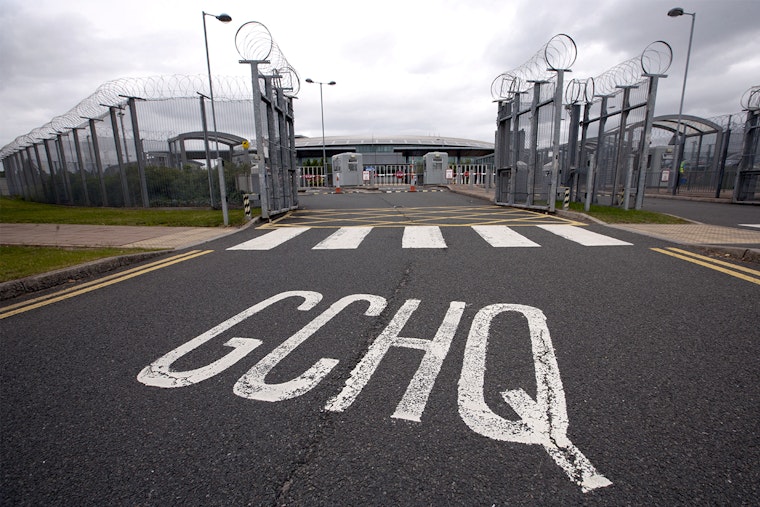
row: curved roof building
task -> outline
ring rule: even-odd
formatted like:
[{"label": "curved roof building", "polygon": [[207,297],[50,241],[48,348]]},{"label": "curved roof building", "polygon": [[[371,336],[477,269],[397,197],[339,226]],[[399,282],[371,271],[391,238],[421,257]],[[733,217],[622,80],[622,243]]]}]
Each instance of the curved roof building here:
[{"label": "curved roof building", "polygon": [[[450,161],[456,163],[472,162],[477,159],[492,155],[494,151],[494,143],[466,139],[441,136],[376,136],[325,136],[324,141],[324,148],[328,161],[333,155],[350,152],[362,154],[364,164],[400,164],[421,161],[423,156],[427,153],[436,151],[448,153]],[[322,137],[296,137],[295,144],[299,165],[305,160],[322,158],[323,142]]]}]

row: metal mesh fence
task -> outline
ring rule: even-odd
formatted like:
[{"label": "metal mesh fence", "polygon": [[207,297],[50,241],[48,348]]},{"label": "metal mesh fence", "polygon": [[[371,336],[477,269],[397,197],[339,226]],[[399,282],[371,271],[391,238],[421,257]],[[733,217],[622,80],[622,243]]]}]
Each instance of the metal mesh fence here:
[{"label": "metal mesh fence", "polygon": [[210,152],[207,160],[203,125],[211,125],[210,111],[200,105],[209,86],[204,76],[153,76],[139,79],[129,78],[105,83],[71,110],[48,123],[18,138],[0,151],[0,157],[14,191],[28,199],[45,202],[89,206],[145,206],[167,206],[220,206],[219,180],[216,176],[217,159],[223,160],[228,201],[233,204],[242,204],[242,193],[239,189],[238,176],[249,173],[239,141],[256,137],[252,115],[250,82],[242,78],[218,77],[214,79],[217,114],[217,132],[224,134],[218,143],[214,132],[206,128]]}]

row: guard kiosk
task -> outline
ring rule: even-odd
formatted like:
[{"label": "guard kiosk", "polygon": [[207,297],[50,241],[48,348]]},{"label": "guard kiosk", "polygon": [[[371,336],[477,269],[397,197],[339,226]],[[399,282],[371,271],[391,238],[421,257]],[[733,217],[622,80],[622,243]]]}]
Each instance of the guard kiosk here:
[{"label": "guard kiosk", "polygon": [[445,152],[429,152],[423,156],[424,166],[423,185],[444,185],[447,183],[445,171],[448,167],[448,154]]},{"label": "guard kiosk", "polygon": [[339,181],[340,185],[335,182],[335,186],[360,186],[363,184],[362,175],[363,165],[362,158],[362,154],[358,153],[343,153],[332,156],[333,182]]}]

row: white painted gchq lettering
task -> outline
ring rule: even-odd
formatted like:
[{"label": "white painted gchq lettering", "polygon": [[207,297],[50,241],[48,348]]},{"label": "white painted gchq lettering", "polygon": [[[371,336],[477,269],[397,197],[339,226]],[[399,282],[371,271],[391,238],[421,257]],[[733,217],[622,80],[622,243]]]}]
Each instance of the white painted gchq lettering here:
[{"label": "white painted gchq lettering", "polygon": [[386,306],[386,300],[379,296],[359,294],[344,297],[329,308],[299,331],[289,338],[261,360],[235,383],[232,391],[237,395],[245,398],[275,402],[297,397],[307,392],[317,385],[332,369],[339,361],[335,359],[322,358],[308,370],[293,380],[277,384],[267,384],[264,378],[275,366],[292,352],[302,343],[320,329],[344,309],[356,301],[366,301],[370,303],[364,314],[368,316],[378,316]]},{"label": "white painted gchq lettering", "polygon": [[[610,485],[610,481],[597,472],[591,463],[567,438],[568,422],[565,397],[558,366],[545,317],[542,311],[534,307],[512,304],[497,304],[482,308],[474,317],[466,345],[461,376],[458,385],[458,404],[460,416],[473,431],[496,440],[542,445],[555,462],[562,468],[571,480],[581,486],[584,492]],[[486,357],[491,323],[495,316],[507,312],[517,312],[525,317],[529,326],[537,389],[535,401],[524,389],[508,390],[501,393],[504,400],[520,417],[519,421],[507,420],[494,413],[488,406],[484,397],[484,379],[486,371]]]},{"label": "white painted gchq lettering", "polygon": [[[465,424],[476,433],[494,440],[541,446],[570,479],[586,492],[611,484],[572,443],[567,436],[569,422],[564,391],[545,315],[537,308],[515,304],[493,304],[480,309],[473,319],[467,339],[458,387],[458,412]],[[425,354],[391,417],[420,422],[430,394],[460,323],[466,304],[458,301],[452,301],[433,339],[399,336],[421,303],[420,299],[410,299],[405,301],[354,368],[341,391],[327,401],[324,409],[341,413],[353,404],[391,348],[422,350]],[[366,305],[363,316],[379,317],[388,304],[384,297],[368,294],[355,294],[341,298],[265,356],[234,384],[233,394],[252,400],[276,402],[298,397],[315,388],[340,363],[337,359],[321,358],[304,372],[291,380],[275,384],[266,383],[265,377],[284,359],[348,307],[355,304]],[[187,371],[176,371],[171,368],[178,360],[238,324],[276,303],[291,298],[301,298],[298,311],[311,311],[323,298],[320,293],[311,291],[287,291],[271,297],[245,310],[162,356],[141,371],[136,378],[145,385],[164,388],[186,387],[215,376],[238,362],[263,343],[261,339],[234,337],[223,344],[234,349],[208,365]],[[497,316],[509,312],[519,313],[526,319],[530,334],[537,388],[535,400],[523,388],[501,392],[503,400],[519,415],[519,420],[509,420],[498,415],[486,404],[484,392],[487,354],[492,320]]]},{"label": "white painted gchq lettering", "polygon": [[170,366],[181,358],[227,330],[279,301],[294,297],[300,297],[304,299],[298,310],[307,311],[313,308],[321,301],[322,297],[320,293],[309,291],[287,291],[271,297],[245,310],[162,356],[145,368],[138,374],[137,379],[144,384],[151,386],[166,388],[185,387],[203,381],[220,373],[236,363],[261,344],[262,340],[236,337],[223,344],[235,349],[216,361],[203,367],[187,371],[173,371]]}]

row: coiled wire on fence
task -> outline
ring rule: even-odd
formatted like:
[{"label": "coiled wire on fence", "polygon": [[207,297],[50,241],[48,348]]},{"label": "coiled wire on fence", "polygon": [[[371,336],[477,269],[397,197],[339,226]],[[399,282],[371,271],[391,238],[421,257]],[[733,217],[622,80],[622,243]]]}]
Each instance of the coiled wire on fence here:
[{"label": "coiled wire on fence", "polygon": [[672,62],[672,49],[666,42],[659,40],[648,45],[640,55],[621,62],[594,78],[580,79],[573,79],[569,81],[565,89],[565,100],[569,103],[576,103],[583,99],[586,103],[590,103],[597,97],[613,95],[621,86],[633,86],[641,82],[648,75],[663,75],[668,69]]},{"label": "coiled wire on fence", "polygon": [[750,111],[756,111],[760,109],[760,86],[753,86],[744,93],[741,98],[740,103],[742,109]]},{"label": "coiled wire on fence", "polygon": [[251,21],[241,25],[235,36],[235,47],[243,60],[261,62],[258,66],[259,72],[266,75],[272,75],[279,78],[279,87],[288,91],[290,95],[297,95],[300,90],[300,80],[297,73],[287,60],[279,46],[273,39],[271,34],[267,27],[258,21]]},{"label": "coiled wire on fence", "polygon": [[[90,118],[99,119],[108,114],[109,106],[122,107],[127,101],[127,97],[138,97],[142,99],[156,101],[180,98],[197,98],[197,93],[209,94],[207,75],[169,75],[167,76],[127,77],[108,81],[102,84],[91,94],[67,112],[54,118],[49,122],[17,138],[12,142],[0,149],[0,158],[38,142],[43,139],[48,139],[62,132],[81,127]],[[251,92],[251,81],[243,76],[212,76],[216,101],[250,100]]]},{"label": "coiled wire on fence", "polygon": [[577,55],[577,48],[573,39],[565,34],[557,34],[545,44],[527,61],[513,70],[504,72],[495,78],[491,86],[491,96],[496,100],[509,98],[511,94],[526,91],[530,85],[530,81],[539,81],[551,79],[554,71],[569,70],[575,62]]}]

